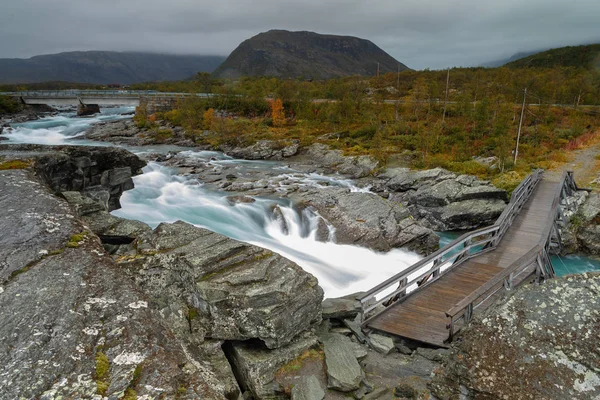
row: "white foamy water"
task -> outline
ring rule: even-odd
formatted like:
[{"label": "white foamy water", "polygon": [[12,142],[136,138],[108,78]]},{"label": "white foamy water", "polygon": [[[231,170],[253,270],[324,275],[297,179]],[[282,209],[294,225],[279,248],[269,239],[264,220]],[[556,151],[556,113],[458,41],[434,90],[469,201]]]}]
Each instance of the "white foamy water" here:
[{"label": "white foamy water", "polygon": [[[327,297],[337,297],[368,289],[418,261],[421,257],[414,253],[398,249],[383,254],[362,247],[317,241],[316,236],[319,216],[308,210],[298,212],[288,200],[257,198],[255,202],[230,205],[226,197],[231,194],[208,190],[196,182],[173,174],[173,170],[152,162],[144,170],[144,174],[134,178],[135,189],[125,192],[121,198],[122,208],[113,212],[117,216],[144,221],[154,227],[161,222],[171,222],[182,220],[233,238],[272,250],[295,262],[317,277]],[[272,208],[278,204],[286,221],[287,231],[282,230],[281,223],[272,217]]]},{"label": "white foamy water", "polygon": [[45,117],[37,120],[11,125],[15,129],[4,137],[8,138],[7,143],[24,143],[54,145],[66,144],[95,145],[107,145],[99,142],[84,141],[80,142],[70,141],[70,139],[81,135],[94,124],[100,122],[132,118],[129,116],[121,114],[133,111],[134,107],[112,107],[101,109],[101,113],[90,117],[85,117],[77,118],[74,111],[58,114],[60,115]]},{"label": "white foamy water", "polygon": [[[206,189],[195,179],[176,175],[176,170],[151,162],[140,176],[134,177],[135,189],[125,192],[121,198],[122,208],[113,212],[116,216],[143,221],[154,227],[160,223],[181,220],[239,240],[269,249],[295,262],[308,272],[316,276],[327,297],[336,297],[367,290],[406,268],[421,258],[416,253],[397,249],[383,254],[362,247],[336,244],[333,240],[321,242],[316,239],[319,216],[309,210],[297,211],[289,200],[277,198],[255,198],[255,202],[230,205],[226,197],[232,193]],[[6,136],[10,143],[64,144],[83,145],[111,145],[106,143],[70,139],[80,135],[96,122],[132,118],[121,114],[134,109],[130,107],[102,108],[102,114],[89,118],[76,118],[73,112],[15,125],[15,130]],[[330,186],[344,187],[354,192],[368,192],[368,188],[358,188],[352,180],[295,171],[280,162],[237,160],[217,152],[202,152],[189,150],[182,153],[187,157],[208,161],[217,169],[224,166],[233,167],[239,171],[262,170],[277,171],[270,179],[280,179],[284,185],[293,183],[321,189],[323,183]],[[137,153],[179,150],[170,146],[152,146],[128,149]],[[288,230],[282,230],[282,222],[274,220],[272,210],[277,204],[281,210]],[[335,234],[331,227],[330,235],[332,240]]]}]

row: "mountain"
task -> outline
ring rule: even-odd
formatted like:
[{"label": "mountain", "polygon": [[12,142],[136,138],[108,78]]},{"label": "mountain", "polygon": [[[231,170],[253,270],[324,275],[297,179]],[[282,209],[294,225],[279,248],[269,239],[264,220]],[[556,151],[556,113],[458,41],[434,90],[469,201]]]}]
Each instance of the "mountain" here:
[{"label": "mountain", "polygon": [[405,65],[399,62],[370,41],[354,37],[346,36],[325,35],[305,31],[293,32],[282,30],[271,30],[259,34],[241,43],[214,73],[216,77],[233,78],[244,76],[268,76],[284,78],[299,78],[297,77],[324,79],[352,75],[372,76],[377,74],[378,64],[380,73],[401,71],[409,69]]},{"label": "mountain", "polygon": [[35,56],[28,59],[0,59],[0,83],[29,83],[51,81],[59,81],[108,84],[110,83],[127,84],[150,81],[182,80],[190,77],[199,72],[212,72],[226,58],[221,56],[204,56],[176,55],[130,52],[87,51],[85,52],[68,52],[56,54]]},{"label": "mountain", "polygon": [[507,67],[516,68],[542,68],[565,67],[573,67],[596,68],[600,67],[600,44],[589,44],[591,45],[572,46],[557,48],[534,54],[506,64]]},{"label": "mountain", "polygon": [[503,66],[513,61],[520,60],[518,59],[524,58],[537,53],[544,50],[536,50],[538,51],[533,51],[519,52],[514,54],[508,58],[496,60],[484,63],[483,62],[480,66],[488,68],[494,68]]}]

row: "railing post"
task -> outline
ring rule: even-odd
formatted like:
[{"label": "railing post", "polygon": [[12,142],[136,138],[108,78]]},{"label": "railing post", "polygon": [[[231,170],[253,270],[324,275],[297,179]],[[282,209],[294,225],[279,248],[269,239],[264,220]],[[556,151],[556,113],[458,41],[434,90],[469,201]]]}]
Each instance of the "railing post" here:
[{"label": "railing post", "polygon": [[440,273],[440,269],[439,268],[435,268],[437,266],[441,263],[441,259],[440,258],[436,258],[433,263],[434,270],[433,273],[433,277],[434,279],[438,277]]}]

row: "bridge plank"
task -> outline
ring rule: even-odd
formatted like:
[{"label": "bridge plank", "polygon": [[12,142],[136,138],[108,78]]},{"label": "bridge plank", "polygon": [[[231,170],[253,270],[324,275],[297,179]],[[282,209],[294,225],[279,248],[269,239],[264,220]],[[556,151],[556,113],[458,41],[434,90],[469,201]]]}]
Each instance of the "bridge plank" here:
[{"label": "bridge plank", "polygon": [[[387,310],[368,322],[368,328],[442,347],[448,346],[443,342],[449,338],[446,326],[449,321],[445,314],[448,309],[465,298],[536,246],[539,242],[551,208],[557,184],[543,179],[538,185],[535,191],[514,220],[503,239],[495,250],[475,257],[443,275],[423,289],[389,306]],[[520,277],[519,281],[523,281],[536,270],[532,269]]]}]

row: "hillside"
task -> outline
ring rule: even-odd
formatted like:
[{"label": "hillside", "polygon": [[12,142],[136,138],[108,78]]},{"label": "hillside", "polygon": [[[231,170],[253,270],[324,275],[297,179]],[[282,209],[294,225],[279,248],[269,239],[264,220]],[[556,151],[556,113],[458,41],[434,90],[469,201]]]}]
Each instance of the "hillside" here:
[{"label": "hillside", "polygon": [[272,30],[257,35],[241,43],[214,73],[217,77],[233,78],[241,76],[270,76],[282,78],[299,78],[297,77],[324,79],[352,75],[372,76],[377,74],[378,62],[380,73],[401,71],[409,69],[405,65],[399,62],[370,41],[354,37],[346,36],[324,35],[306,31],[294,32],[282,30]]},{"label": "hillside", "polygon": [[488,68],[494,68],[503,66],[513,61],[519,60],[534,54],[538,53],[544,50],[538,50],[536,51],[532,51],[518,52],[507,58],[502,59],[498,59],[491,61],[483,63],[480,66]]},{"label": "hillside", "polygon": [[580,67],[589,68],[600,67],[600,44],[590,44],[592,45],[571,46],[553,49],[534,54],[506,64],[507,67],[514,68],[543,68],[566,67]]},{"label": "hillside", "polygon": [[221,56],[192,56],[129,52],[89,51],[85,52],[69,52],[56,54],[36,56],[28,59],[0,59],[0,83],[29,83],[51,81],[58,81],[107,84],[112,83],[127,84],[150,81],[180,80],[189,78],[198,72],[211,72],[226,58]]}]

